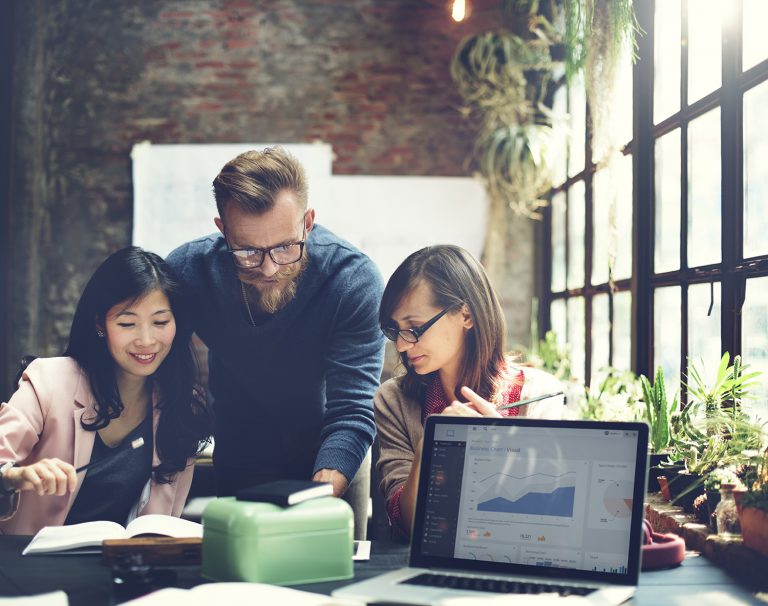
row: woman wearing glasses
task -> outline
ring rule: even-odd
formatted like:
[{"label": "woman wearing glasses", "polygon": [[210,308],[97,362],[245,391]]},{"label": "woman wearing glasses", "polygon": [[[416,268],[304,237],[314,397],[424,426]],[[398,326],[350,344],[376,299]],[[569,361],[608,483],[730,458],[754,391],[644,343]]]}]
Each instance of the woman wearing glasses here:
[{"label": "woman wearing glasses", "polygon": [[206,405],[195,389],[196,365],[190,348],[191,328],[180,286],[167,263],[157,255],[132,246],[114,253],[101,264],[85,287],[73,319],[67,349],[62,357],[34,359],[21,374],[17,391],[0,409],[0,534],[34,534],[43,527],[108,519],[123,524],[138,515],[153,513],[179,516],[192,480],[193,459],[212,431]]},{"label": "woman wearing glasses", "polygon": [[[505,322],[500,304],[483,268],[468,252],[456,246],[440,245],[424,248],[410,255],[395,271],[386,285],[379,312],[379,322],[386,337],[394,342],[406,373],[382,384],[374,398],[376,423],[380,442],[378,466],[390,520],[396,534],[410,534],[416,495],[424,422],[432,414],[479,416],[519,415],[554,418],[561,417],[563,401],[561,386],[554,377],[537,369],[516,366],[504,353]],[[549,392],[557,395],[518,407],[500,408]]]}]

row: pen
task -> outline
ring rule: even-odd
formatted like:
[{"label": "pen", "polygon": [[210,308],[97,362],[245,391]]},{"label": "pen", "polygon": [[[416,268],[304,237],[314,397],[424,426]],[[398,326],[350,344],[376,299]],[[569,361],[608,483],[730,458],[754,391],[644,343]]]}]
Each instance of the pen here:
[{"label": "pen", "polygon": [[[122,449],[116,449],[106,456],[98,459],[80,467],[75,470],[75,473],[79,473],[86,470],[92,465],[96,465],[105,460],[110,458],[118,453]],[[142,447],[144,444],[144,439],[140,437],[133,440],[130,445],[130,449],[136,449]]]},{"label": "pen", "polygon": [[534,402],[549,398],[563,395],[563,392],[556,392],[547,394],[524,400],[519,401],[514,403],[502,406],[497,408],[497,410],[502,410],[514,408]]}]

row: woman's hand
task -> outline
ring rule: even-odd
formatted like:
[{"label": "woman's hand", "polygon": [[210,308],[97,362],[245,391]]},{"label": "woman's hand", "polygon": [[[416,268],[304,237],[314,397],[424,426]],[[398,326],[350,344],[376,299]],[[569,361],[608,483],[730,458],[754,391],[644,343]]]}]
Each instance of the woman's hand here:
[{"label": "woman's hand", "polygon": [[30,465],[10,468],[2,475],[2,480],[6,488],[24,491],[34,490],[39,495],[62,495],[74,491],[77,481],[75,469],[72,465],[58,459],[42,459]]},{"label": "woman's hand", "polygon": [[502,416],[495,406],[477,394],[467,386],[461,387],[461,393],[467,398],[468,402],[464,403],[456,401],[453,402],[440,414],[453,416],[498,417]]}]

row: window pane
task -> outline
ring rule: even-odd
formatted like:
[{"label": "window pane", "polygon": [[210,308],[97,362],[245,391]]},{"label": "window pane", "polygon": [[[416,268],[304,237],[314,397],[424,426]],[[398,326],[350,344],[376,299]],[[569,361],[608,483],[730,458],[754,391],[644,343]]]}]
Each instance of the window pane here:
[{"label": "window pane", "polygon": [[745,301],[742,312],[742,349],[744,363],[749,365],[749,371],[760,371],[764,374],[758,378],[759,384],[754,390],[755,399],[749,401],[749,406],[755,415],[760,417],[764,420],[768,420],[768,277],[761,277],[747,280]]},{"label": "window pane", "polygon": [[553,99],[553,113],[554,117],[553,128],[551,136],[551,151],[549,159],[552,177],[552,183],[556,186],[560,186],[566,181],[567,175],[567,156],[569,121],[567,104],[568,100],[568,91],[566,86],[560,86],[555,93]]},{"label": "window pane", "polygon": [[688,0],[688,84],[688,105],[720,87],[721,82],[722,23],[724,4],[730,3],[734,0]]},{"label": "window pane", "polygon": [[604,169],[597,171],[593,181],[593,250],[591,283],[595,285],[608,282],[609,264],[613,258],[614,279],[631,278],[632,245],[632,157],[616,154]]},{"label": "window pane", "polygon": [[720,110],[716,108],[691,122],[689,126],[688,139],[689,170],[688,178],[688,267],[721,262],[721,177]]},{"label": "window pane", "polygon": [[681,54],[681,0],[665,0],[655,3],[654,30],[655,39],[654,58],[654,123],[657,124],[680,109]]},{"label": "window pane", "polygon": [[612,366],[621,370],[629,370],[631,366],[631,291],[621,291],[613,295],[614,314],[613,327],[613,353]]},{"label": "window pane", "polygon": [[570,139],[568,162],[568,175],[573,176],[579,173],[585,169],[586,112],[586,97],[583,83],[580,76],[574,79],[569,88]]},{"label": "window pane", "polygon": [[605,108],[602,118],[604,126],[602,136],[598,137],[598,133],[593,131],[592,147],[593,163],[602,163],[606,154],[622,148],[632,140],[633,116],[633,67],[630,41],[626,41],[617,60],[614,82],[614,92],[609,107]]},{"label": "window pane", "polygon": [[615,209],[610,208],[612,195],[610,174],[606,168],[596,173],[593,180],[593,250],[591,283],[595,285],[608,282],[609,273],[609,250],[612,243],[615,247],[615,236],[611,227],[612,220],[611,213],[615,222]]},{"label": "window pane", "polygon": [[616,244],[615,248],[616,254],[614,269],[614,278],[618,280],[631,277],[632,273],[632,224],[633,214],[632,199],[633,193],[632,170],[632,155],[627,155],[618,158],[613,168],[614,186],[617,195],[616,202]]},{"label": "window pane", "polygon": [[[695,364],[698,369],[704,372],[703,376],[713,376],[717,369],[721,356],[721,311],[720,282],[713,283],[689,285],[688,296],[688,365]],[[711,303],[712,309],[708,316]]]},{"label": "window pane", "polygon": [[743,0],[743,71],[768,58],[768,38],[765,34],[765,25],[768,21],[768,3],[764,0]]},{"label": "window pane", "polygon": [[551,204],[551,248],[552,258],[551,291],[556,292],[566,290],[566,197],[564,191],[553,196]]},{"label": "window pane", "polygon": [[616,91],[614,104],[610,115],[611,131],[615,133],[614,137],[616,142],[622,147],[632,140],[633,120],[633,77],[632,46],[627,40],[618,63],[615,86]]},{"label": "window pane", "polygon": [[569,254],[567,280],[568,288],[576,288],[583,287],[585,283],[584,269],[585,259],[585,187],[583,181],[577,181],[568,192],[568,248]]},{"label": "window pane", "polygon": [[565,347],[567,343],[567,329],[566,306],[566,299],[558,299],[553,301],[550,306],[550,320],[551,330],[555,332],[557,336],[557,341],[560,346]]},{"label": "window pane", "polygon": [[680,205],[681,191],[680,187],[681,171],[681,133],[678,128],[657,140],[655,146],[655,239],[654,272],[659,273],[680,268],[680,240],[681,226]]},{"label": "window pane", "polygon": [[673,393],[680,388],[681,324],[681,292],[679,286],[656,288],[654,295],[654,370],[661,366],[664,372],[668,393]]},{"label": "window pane", "polygon": [[585,310],[583,297],[575,297],[567,299],[568,337],[568,346],[571,358],[571,362],[572,376],[584,381],[585,377]]},{"label": "window pane", "polygon": [[591,342],[592,346],[591,377],[590,383],[593,385],[599,384],[605,376],[605,372],[600,371],[609,365],[609,298],[607,293],[595,295],[592,300],[592,314]]},{"label": "window pane", "polygon": [[768,82],[764,82],[758,86],[744,93],[743,131],[744,149],[744,258],[768,253],[768,207],[765,202],[768,198],[768,111]]}]

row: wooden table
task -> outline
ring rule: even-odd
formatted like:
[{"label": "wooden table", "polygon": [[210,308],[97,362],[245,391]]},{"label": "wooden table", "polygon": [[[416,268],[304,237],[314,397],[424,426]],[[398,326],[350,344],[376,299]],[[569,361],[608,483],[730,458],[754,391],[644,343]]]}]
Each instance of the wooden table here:
[{"label": "wooden table", "polygon": [[[70,606],[105,606],[114,604],[111,571],[101,563],[100,556],[87,555],[21,556],[21,551],[31,538],[19,536],[0,536],[0,596],[15,596],[30,595],[61,589],[68,593]],[[697,554],[691,552],[682,566],[673,569],[643,573],[636,596],[629,603],[641,606],[731,606],[768,603],[758,598],[725,572]],[[397,543],[373,542],[371,561],[355,563],[355,580],[361,580],[407,564],[407,547]],[[199,567],[180,567],[175,569],[177,587],[190,587],[200,583]],[[297,588],[327,594],[348,582],[306,584]]]}]

